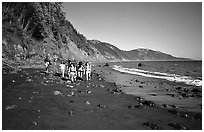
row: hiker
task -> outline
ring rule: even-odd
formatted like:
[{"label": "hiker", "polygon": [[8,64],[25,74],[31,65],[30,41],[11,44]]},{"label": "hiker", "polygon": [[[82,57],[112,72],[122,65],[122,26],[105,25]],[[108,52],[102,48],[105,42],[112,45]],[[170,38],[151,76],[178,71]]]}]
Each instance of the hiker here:
[{"label": "hiker", "polygon": [[85,70],[86,74],[86,79],[87,81],[90,80],[91,76],[91,65],[88,61],[86,64],[86,72]]},{"label": "hiker", "polygon": [[68,79],[70,79],[70,74],[69,69],[71,66],[71,61],[72,60],[68,59],[66,69],[67,67],[67,71]]},{"label": "hiker", "polygon": [[78,78],[79,76],[82,80],[83,75],[83,71],[84,67],[83,69],[83,63],[80,61],[78,65],[77,72],[78,70]]},{"label": "hiker", "polygon": [[51,63],[48,56],[46,56],[45,60],[44,60],[46,68],[45,67],[45,72],[48,73],[49,65],[50,67]]},{"label": "hiker", "polygon": [[76,68],[74,64],[72,62],[71,65],[69,68],[70,77],[71,81],[72,82],[76,81]]},{"label": "hiker", "polygon": [[65,65],[64,61],[61,61],[61,64],[59,65],[61,70],[62,76],[62,78],[64,78],[65,70]]}]

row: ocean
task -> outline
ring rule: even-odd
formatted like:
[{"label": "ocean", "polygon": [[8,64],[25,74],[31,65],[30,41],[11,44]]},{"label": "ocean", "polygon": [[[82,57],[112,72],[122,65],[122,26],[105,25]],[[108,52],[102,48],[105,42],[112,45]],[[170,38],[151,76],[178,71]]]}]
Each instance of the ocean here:
[{"label": "ocean", "polygon": [[[165,79],[169,81],[178,82],[184,83],[188,85],[201,86],[202,86],[202,61],[140,61],[142,62],[136,61],[137,62],[133,61],[129,62],[120,62],[114,65],[113,64],[113,69],[118,71],[126,73],[139,75],[147,77],[157,78],[161,79]],[[141,66],[138,66],[139,63],[141,63]]]},{"label": "ocean", "polygon": [[[161,106],[165,104],[170,105],[176,105],[179,110],[186,111],[192,111],[201,112],[202,108],[202,61],[131,61],[127,62],[114,62],[110,63],[112,68],[117,74],[114,75],[111,80],[116,82],[121,86],[123,91],[128,94],[141,97],[147,100],[153,101],[157,104],[161,105]],[[123,88],[122,85],[127,85]],[[141,63],[141,66],[137,65]]]}]

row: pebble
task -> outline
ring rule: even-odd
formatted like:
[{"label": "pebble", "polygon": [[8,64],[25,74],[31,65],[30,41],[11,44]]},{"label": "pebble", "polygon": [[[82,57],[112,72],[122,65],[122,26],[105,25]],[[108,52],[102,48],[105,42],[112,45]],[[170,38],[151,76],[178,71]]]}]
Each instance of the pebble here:
[{"label": "pebble", "polygon": [[166,89],[166,91],[170,91],[170,89]]},{"label": "pebble", "polygon": [[169,123],[168,125],[178,130],[188,130],[188,128],[183,126],[179,123]]},{"label": "pebble", "polygon": [[17,105],[13,104],[14,105],[9,105],[4,108],[7,110],[13,109],[17,107]]},{"label": "pebble", "polygon": [[89,94],[93,92],[90,90],[85,90],[87,91],[85,92]]},{"label": "pebble", "polygon": [[195,88],[191,90],[191,92],[198,93],[202,92],[201,91],[197,89],[196,90]]},{"label": "pebble", "polygon": [[31,79],[27,79],[26,81],[30,82],[34,80]]},{"label": "pebble", "polygon": [[85,101],[86,106],[87,105],[90,105],[91,104],[90,101]]},{"label": "pebble", "polygon": [[134,109],[134,106],[130,105],[127,107],[130,109]]},{"label": "pebble", "polygon": [[167,107],[170,105],[165,104],[161,105],[166,108]]},{"label": "pebble", "polygon": [[102,85],[98,85],[103,88],[105,87]]},{"label": "pebble", "polygon": [[71,103],[74,103],[74,101],[72,100],[68,101]]},{"label": "pebble", "polygon": [[178,90],[179,90],[183,89],[180,87],[175,88]]},{"label": "pebble", "polygon": [[147,126],[154,130],[158,130],[159,128],[157,125],[149,122],[144,122],[143,125],[146,126]]},{"label": "pebble", "polygon": [[155,107],[155,106],[154,102],[150,101],[146,101],[146,100],[142,102],[141,103],[150,107]]},{"label": "pebble", "polygon": [[171,105],[172,108],[177,108],[177,106],[175,105]]},{"label": "pebble", "polygon": [[33,123],[36,127],[37,123],[37,122],[33,122]]},{"label": "pebble", "polygon": [[101,108],[106,108],[106,106],[101,104],[96,105]]},{"label": "pebble", "polygon": [[143,88],[143,86],[139,85],[139,88]]},{"label": "pebble", "polygon": [[75,86],[69,85],[65,85],[68,87],[73,88]]},{"label": "pebble", "polygon": [[73,110],[72,110],[67,113],[71,116],[73,116]]},{"label": "pebble", "polygon": [[59,91],[53,91],[53,94],[56,95],[61,95],[63,94]]}]

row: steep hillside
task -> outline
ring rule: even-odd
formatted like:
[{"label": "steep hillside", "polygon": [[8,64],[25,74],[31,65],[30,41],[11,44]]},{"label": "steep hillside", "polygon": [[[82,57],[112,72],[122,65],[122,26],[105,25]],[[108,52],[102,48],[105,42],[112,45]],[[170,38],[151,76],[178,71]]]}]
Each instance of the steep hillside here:
[{"label": "steep hillside", "polygon": [[73,59],[87,61],[104,61],[137,60],[175,60],[179,59],[169,55],[165,54],[161,52],[151,50],[139,49],[129,51],[125,51],[121,50],[114,46],[108,43],[95,40],[87,40],[86,37],[79,33],[67,19],[66,21],[65,14],[62,9],[62,3],[34,2],[25,3],[21,2],[3,2],[2,5],[2,56],[3,64],[28,65],[42,65],[45,57],[48,56],[53,63],[56,60],[62,60]]},{"label": "steep hillside", "polygon": [[90,46],[86,39],[82,34],[78,33],[71,23],[65,19],[65,14],[62,10],[62,3],[50,3],[44,2],[40,3],[34,2],[27,3],[19,2],[3,2],[2,5],[2,54],[3,62],[9,61],[20,65],[20,64],[24,65],[29,63],[27,62],[39,63],[39,64],[43,63],[43,59],[48,55],[52,62],[57,58],[60,60],[65,60],[74,58],[77,60],[86,60],[100,61],[104,59],[102,56],[96,56],[95,52]]}]

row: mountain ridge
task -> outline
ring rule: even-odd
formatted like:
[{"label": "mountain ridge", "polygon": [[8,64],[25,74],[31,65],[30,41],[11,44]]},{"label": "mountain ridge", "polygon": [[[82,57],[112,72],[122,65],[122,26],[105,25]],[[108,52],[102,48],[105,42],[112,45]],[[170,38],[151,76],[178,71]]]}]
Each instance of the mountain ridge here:
[{"label": "mountain ridge", "polygon": [[113,45],[109,43],[98,40],[89,40],[82,34],[77,31],[74,27],[71,22],[66,19],[65,14],[62,9],[63,8],[62,3],[58,2],[51,3],[47,2],[3,2],[2,5],[2,57],[3,61],[8,60],[24,65],[28,63],[38,63],[43,64],[44,57],[48,56],[53,63],[56,60],[63,60],[74,59],[78,61],[91,61],[95,62],[114,61],[146,60],[185,60],[187,61],[192,59],[178,58],[168,54],[158,51],[141,49],[135,49],[128,51],[124,51]]}]

